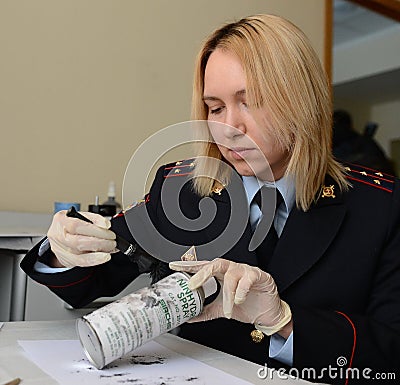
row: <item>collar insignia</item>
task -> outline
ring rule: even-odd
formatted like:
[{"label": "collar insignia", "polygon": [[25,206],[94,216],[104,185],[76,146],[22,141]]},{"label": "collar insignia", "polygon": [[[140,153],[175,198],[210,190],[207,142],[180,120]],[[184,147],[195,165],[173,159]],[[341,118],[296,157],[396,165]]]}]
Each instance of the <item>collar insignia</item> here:
[{"label": "collar insignia", "polygon": [[216,182],[213,187],[212,190],[213,193],[219,195],[221,195],[221,192],[224,190],[225,186],[217,182]]},{"label": "collar insignia", "polygon": [[334,194],[334,185],[326,186],[324,185],[322,188],[322,198],[335,198],[336,196]]}]

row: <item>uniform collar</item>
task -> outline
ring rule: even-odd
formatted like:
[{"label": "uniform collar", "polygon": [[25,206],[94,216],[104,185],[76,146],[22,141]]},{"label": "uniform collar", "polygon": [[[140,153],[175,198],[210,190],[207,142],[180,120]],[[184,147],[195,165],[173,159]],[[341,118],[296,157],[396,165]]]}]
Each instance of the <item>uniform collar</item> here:
[{"label": "uniform collar", "polygon": [[274,182],[264,182],[260,180],[254,176],[243,176],[242,178],[248,201],[249,205],[253,199],[260,187],[264,185],[273,188],[277,188],[282,195],[287,213],[289,213],[293,207],[295,202],[295,184],[293,179],[289,176],[285,176],[278,180]]}]

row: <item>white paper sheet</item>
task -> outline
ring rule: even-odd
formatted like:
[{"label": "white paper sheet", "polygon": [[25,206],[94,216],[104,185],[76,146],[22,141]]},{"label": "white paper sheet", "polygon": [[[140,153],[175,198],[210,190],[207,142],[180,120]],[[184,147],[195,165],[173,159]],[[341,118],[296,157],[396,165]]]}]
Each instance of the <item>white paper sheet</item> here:
[{"label": "white paper sheet", "polygon": [[11,381],[14,377],[7,372],[3,367],[0,367],[0,384],[6,384],[6,383]]},{"label": "white paper sheet", "polygon": [[151,341],[124,357],[111,363],[101,370],[97,370],[85,357],[79,340],[34,340],[32,341],[18,341],[25,351],[28,358],[62,385],[78,384],[93,385],[133,384],[138,385],[173,384],[198,385],[214,384],[247,385],[251,383],[232,376],[220,370],[216,369],[201,362],[179,354],[155,342]]},{"label": "white paper sheet", "polygon": [[[13,378],[4,368],[0,366],[0,384],[3,384],[8,382],[12,380]],[[3,326],[4,324],[4,322],[0,322],[0,331]]]}]

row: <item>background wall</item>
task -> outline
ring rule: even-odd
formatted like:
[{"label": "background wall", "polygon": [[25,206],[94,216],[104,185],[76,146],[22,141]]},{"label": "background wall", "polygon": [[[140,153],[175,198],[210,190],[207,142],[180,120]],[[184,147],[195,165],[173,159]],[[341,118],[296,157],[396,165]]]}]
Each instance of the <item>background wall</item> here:
[{"label": "background wall", "polygon": [[393,161],[396,173],[400,176],[400,122],[398,113],[400,105],[400,23],[396,21],[375,13],[357,5],[336,0],[335,3],[341,8],[336,8],[334,29],[336,27],[333,54],[333,72],[334,100],[335,108],[347,109],[352,115],[355,129],[363,133],[366,122],[374,122],[378,123],[378,129],[374,138],[384,151]]},{"label": "background wall", "polygon": [[[0,122],[2,135],[0,157],[1,177],[0,210],[13,210],[33,212],[52,212],[54,201],[79,201],[85,210],[98,194],[101,201],[106,199],[108,181],[115,180],[119,202],[125,169],[134,151],[142,141],[161,128],[189,119],[193,63],[201,42],[211,31],[222,23],[256,13],[273,13],[283,15],[302,28],[311,39],[318,53],[323,57],[324,35],[324,2],[320,0],[247,0],[204,0],[200,2],[181,0],[162,1],[98,0],[0,0]],[[137,196],[131,199],[139,198],[143,191],[143,181],[138,180]]]}]

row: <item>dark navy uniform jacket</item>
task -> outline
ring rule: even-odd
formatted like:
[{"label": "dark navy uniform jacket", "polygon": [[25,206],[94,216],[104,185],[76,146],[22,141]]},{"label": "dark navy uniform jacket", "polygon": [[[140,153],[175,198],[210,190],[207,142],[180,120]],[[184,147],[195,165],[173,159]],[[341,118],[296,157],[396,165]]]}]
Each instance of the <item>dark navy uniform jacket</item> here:
[{"label": "dark navy uniform jacket", "polygon": [[[293,207],[271,259],[262,265],[275,279],[281,297],[291,306],[294,322],[294,368],[321,368],[338,367],[338,359],[348,363],[341,368],[371,368],[370,376],[379,371],[394,372],[400,378],[400,180],[372,170],[348,166],[348,177],[352,185],[348,192],[341,193],[336,185],[329,178],[309,210],[305,212]],[[171,225],[161,205],[161,190],[167,184],[174,185],[179,182],[181,187],[176,199],[185,217],[195,219],[200,215],[199,205],[200,199],[193,191],[190,183],[181,183],[190,176],[191,167],[187,162],[178,166],[170,165],[160,168],[145,202],[127,211],[134,218],[145,209],[157,231],[172,242],[185,246],[204,244],[223,231],[229,220],[231,209],[229,193],[225,189],[212,194],[211,199],[215,202],[216,214],[213,222],[204,229],[186,231]],[[62,273],[42,274],[35,271],[33,267],[38,258],[39,244],[27,254],[21,265],[30,277],[43,284],[74,307],[80,307],[101,296],[114,296],[139,275],[137,266],[121,253],[113,254],[111,261],[99,266],[84,268],[77,267]],[[201,323],[181,325],[180,336],[263,365],[280,364],[268,359],[268,337],[260,343],[254,343],[249,335],[255,326],[232,320],[220,319]],[[252,234],[249,224],[243,234],[232,241],[232,248],[222,256],[227,259],[256,266],[260,263],[255,252],[248,249]],[[126,223],[127,214],[118,216],[112,220],[112,229],[127,239],[133,240]],[[321,377],[318,382],[345,383],[344,378]],[[168,250],[160,250],[154,241],[154,254],[168,254]],[[213,259],[215,255],[204,256],[200,259]],[[364,380],[359,383],[371,383]]]}]

